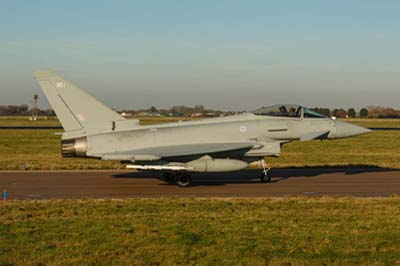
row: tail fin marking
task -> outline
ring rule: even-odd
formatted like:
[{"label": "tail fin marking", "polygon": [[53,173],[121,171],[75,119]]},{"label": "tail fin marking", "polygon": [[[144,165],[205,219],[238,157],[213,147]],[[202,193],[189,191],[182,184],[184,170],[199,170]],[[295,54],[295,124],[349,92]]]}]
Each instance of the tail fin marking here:
[{"label": "tail fin marking", "polygon": [[60,121],[66,131],[80,130],[86,128],[90,129],[103,127],[107,124],[110,124],[114,121],[120,121],[126,119],[88,94],[52,71],[45,70],[35,71],[35,77]]}]

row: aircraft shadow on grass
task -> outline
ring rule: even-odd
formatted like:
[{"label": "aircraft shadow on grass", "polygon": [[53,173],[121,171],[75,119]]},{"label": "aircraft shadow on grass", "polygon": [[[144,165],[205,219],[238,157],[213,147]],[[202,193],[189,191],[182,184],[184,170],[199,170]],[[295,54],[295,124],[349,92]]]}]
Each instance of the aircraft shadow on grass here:
[{"label": "aircraft shadow on grass", "polygon": [[[289,168],[275,168],[270,170],[272,178],[271,183],[276,183],[291,178],[310,177],[314,177],[326,174],[330,174],[341,173],[347,175],[353,175],[357,174],[394,171],[400,171],[400,169],[384,168],[371,165],[347,165],[345,166],[341,165],[339,166],[327,166],[303,167],[299,168],[295,167]],[[233,172],[215,173],[192,173],[193,182],[192,186],[215,186],[229,184],[245,184],[260,183],[259,178],[261,174],[261,169],[248,169],[250,170],[245,170]],[[139,172],[125,173],[113,175],[113,178],[156,178],[164,181],[162,176],[162,172],[157,172]]]}]

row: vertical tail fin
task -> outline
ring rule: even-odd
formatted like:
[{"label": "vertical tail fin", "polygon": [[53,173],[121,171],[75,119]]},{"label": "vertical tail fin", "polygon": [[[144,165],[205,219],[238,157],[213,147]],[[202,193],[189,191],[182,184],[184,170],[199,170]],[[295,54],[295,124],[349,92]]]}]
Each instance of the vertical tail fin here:
[{"label": "vertical tail fin", "polygon": [[126,119],[91,96],[57,74],[51,71],[45,70],[39,70],[34,73],[35,77],[64,128],[65,131],[70,131],[94,128],[101,128],[116,121],[126,120]]}]

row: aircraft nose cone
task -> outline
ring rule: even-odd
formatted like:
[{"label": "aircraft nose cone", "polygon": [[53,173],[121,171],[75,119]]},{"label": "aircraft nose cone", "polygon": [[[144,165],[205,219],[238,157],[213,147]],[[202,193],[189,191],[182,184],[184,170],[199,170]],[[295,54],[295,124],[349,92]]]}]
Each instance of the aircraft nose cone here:
[{"label": "aircraft nose cone", "polygon": [[339,121],[335,121],[335,127],[336,129],[335,138],[345,138],[360,135],[365,134],[371,131],[371,130],[366,128],[349,123]]}]

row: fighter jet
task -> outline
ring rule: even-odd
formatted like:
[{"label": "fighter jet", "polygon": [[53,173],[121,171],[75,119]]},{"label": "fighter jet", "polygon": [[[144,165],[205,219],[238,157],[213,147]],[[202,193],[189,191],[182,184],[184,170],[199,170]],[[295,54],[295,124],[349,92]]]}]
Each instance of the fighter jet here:
[{"label": "fighter jet", "polygon": [[126,164],[127,169],[143,171],[162,171],[165,180],[170,184],[176,184],[182,188],[192,185],[191,173],[200,172],[227,172],[245,169],[253,162],[260,161],[263,169],[260,178],[261,182],[270,182],[271,176],[265,158],[269,156],[280,156],[282,145],[294,141],[307,141],[317,139],[340,139],[367,133],[371,130],[355,125],[339,121],[322,115],[302,106],[289,104],[285,104],[261,108],[254,111],[232,116],[154,125],[140,125],[139,120],[133,119],[126,119],[71,83],[52,71],[42,70],[34,72],[35,77],[60,121],[65,131],[61,139],[61,152],[63,157],[72,157],[95,158],[103,160],[116,160]]}]

